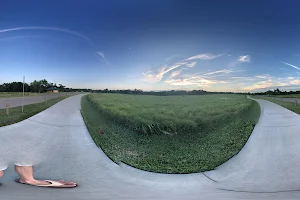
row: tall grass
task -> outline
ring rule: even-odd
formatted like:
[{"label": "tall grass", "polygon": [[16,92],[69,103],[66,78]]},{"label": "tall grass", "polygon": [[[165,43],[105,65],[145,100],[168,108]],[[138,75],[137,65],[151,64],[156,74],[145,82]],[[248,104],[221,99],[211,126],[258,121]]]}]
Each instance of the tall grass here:
[{"label": "tall grass", "polygon": [[216,129],[223,124],[231,121],[237,117],[241,117],[246,112],[252,104],[251,100],[245,98],[245,96],[219,95],[207,95],[202,97],[196,96],[171,96],[167,97],[145,96],[124,95],[114,94],[94,94],[88,96],[88,100],[97,107],[97,110],[111,120],[134,131],[144,134],[171,134],[184,133],[203,132]]},{"label": "tall grass", "polygon": [[[188,173],[211,170],[223,163],[239,152],[246,142],[259,118],[260,110],[258,103],[248,99],[243,96],[231,95],[179,96],[160,97],[154,96],[137,96],[113,94],[93,94],[82,97],[82,114],[88,129],[96,144],[101,147],[104,152],[116,162],[122,161],[135,167],[148,171],[168,173]],[[142,125],[146,126],[152,124],[159,124],[160,129],[157,133],[149,131],[143,132],[135,128]],[[175,132],[164,133],[169,124],[173,125]],[[101,129],[104,133],[100,134]]]}]

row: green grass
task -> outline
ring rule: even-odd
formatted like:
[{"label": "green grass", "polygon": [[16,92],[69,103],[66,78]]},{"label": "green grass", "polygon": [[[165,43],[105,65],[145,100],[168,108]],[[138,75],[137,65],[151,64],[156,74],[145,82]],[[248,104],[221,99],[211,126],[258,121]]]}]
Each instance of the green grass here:
[{"label": "green grass", "polygon": [[24,113],[22,113],[22,108],[21,106],[19,107],[10,108],[9,111],[9,115],[6,114],[6,109],[0,109],[0,127],[20,122],[21,121],[31,117],[32,116],[39,113],[44,110],[48,108],[62,100],[66,98],[70,97],[71,93],[67,96],[58,97],[56,98],[50,99],[45,102],[43,102],[35,104],[25,105],[24,108]]},{"label": "green grass", "polygon": [[265,97],[261,97],[257,96],[253,98],[260,99],[261,99],[269,101],[277,104],[281,106],[298,114],[300,114],[300,102],[299,100],[297,106],[296,103],[292,102],[287,102],[283,101],[270,98]]},{"label": "green grass", "polygon": [[[93,94],[82,97],[82,114],[86,124],[96,144],[111,158],[116,162],[121,161],[138,168],[149,171],[167,173],[190,173],[211,170],[223,163],[239,152],[246,142],[259,118],[260,110],[258,103],[248,99],[244,96],[230,95],[180,96],[169,96],[165,97],[149,96],[141,96],[113,94]],[[99,134],[99,130],[104,130],[104,134]]]},{"label": "green grass", "polygon": [[[0,98],[7,98],[18,97],[22,97],[23,95],[23,93],[21,92],[0,92]],[[26,92],[25,91],[24,96],[39,96],[43,94],[46,94],[44,93],[36,93]]]}]

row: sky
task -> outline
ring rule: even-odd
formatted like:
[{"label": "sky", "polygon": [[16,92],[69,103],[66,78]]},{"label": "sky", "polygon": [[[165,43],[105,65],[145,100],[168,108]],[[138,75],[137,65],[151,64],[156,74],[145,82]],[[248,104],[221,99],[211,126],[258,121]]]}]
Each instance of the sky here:
[{"label": "sky", "polygon": [[5,82],[22,81],[24,75],[27,83],[43,79],[72,88],[111,89],[141,89],[145,91],[156,90],[187,90],[202,89],[207,91],[234,92],[252,92],[272,90],[277,88],[288,91],[293,90],[300,90],[300,14],[298,10],[300,2],[296,0],[253,0],[249,1],[231,0],[211,0],[207,1],[181,0],[111,0],[107,1],[101,0],[75,1],[59,0],[28,1],[11,0],[0,2],[0,84]]}]

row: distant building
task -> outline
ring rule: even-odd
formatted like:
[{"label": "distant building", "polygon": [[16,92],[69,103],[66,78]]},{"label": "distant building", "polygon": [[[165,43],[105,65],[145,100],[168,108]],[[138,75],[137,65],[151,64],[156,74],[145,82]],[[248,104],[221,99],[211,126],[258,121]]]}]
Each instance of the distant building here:
[{"label": "distant building", "polygon": [[50,87],[52,88],[48,88],[47,91],[47,92],[52,93],[58,93],[59,91],[59,89],[55,87]]}]

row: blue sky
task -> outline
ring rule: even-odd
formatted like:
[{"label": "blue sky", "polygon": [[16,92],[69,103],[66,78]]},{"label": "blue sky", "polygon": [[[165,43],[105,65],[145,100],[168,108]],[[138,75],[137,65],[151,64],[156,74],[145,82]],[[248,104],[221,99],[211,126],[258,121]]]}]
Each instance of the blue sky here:
[{"label": "blue sky", "polygon": [[22,81],[23,76],[26,76],[26,82],[42,79],[72,87],[99,89],[132,89],[136,88],[145,90],[190,89],[202,89],[210,91],[263,91],[279,87],[283,90],[300,90],[300,14],[297,9],[300,5],[296,0],[284,1],[252,1],[224,0],[198,1],[158,0],[144,1],[130,0],[126,1],[120,0],[102,1],[98,0],[80,1],[18,1],[13,0],[0,3],[0,82]]}]

